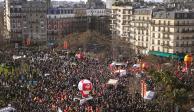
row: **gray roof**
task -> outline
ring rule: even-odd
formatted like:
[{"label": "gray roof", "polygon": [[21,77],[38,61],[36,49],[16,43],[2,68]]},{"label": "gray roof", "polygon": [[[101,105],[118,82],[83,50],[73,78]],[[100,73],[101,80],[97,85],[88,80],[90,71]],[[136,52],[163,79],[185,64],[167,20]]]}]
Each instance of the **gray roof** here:
[{"label": "gray roof", "polygon": [[183,10],[185,11],[163,11],[153,12],[152,16],[154,20],[155,19],[194,19],[194,12],[193,11],[189,11]]}]

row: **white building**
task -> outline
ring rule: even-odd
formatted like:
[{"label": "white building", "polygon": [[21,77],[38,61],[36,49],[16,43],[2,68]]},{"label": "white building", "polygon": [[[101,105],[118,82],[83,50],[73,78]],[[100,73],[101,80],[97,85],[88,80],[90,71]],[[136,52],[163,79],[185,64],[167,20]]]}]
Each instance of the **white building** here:
[{"label": "white building", "polygon": [[133,20],[131,22],[130,32],[130,36],[129,41],[131,45],[132,45],[134,50],[138,53],[146,54],[149,49],[150,43],[151,45],[150,38],[151,38],[150,35],[151,20],[152,10],[151,8],[142,8],[138,9],[134,9],[133,18]]},{"label": "white building", "polygon": [[5,10],[4,14],[5,13],[4,19],[5,29],[4,27],[5,33],[5,37],[11,39],[13,41],[19,41],[18,39],[20,38],[21,39],[22,28],[21,24],[22,20],[22,10],[21,12],[22,5],[22,1],[20,0],[5,0]]},{"label": "white building", "polygon": [[190,11],[167,11],[169,12],[164,11],[160,11],[158,12],[154,12],[152,18],[152,23],[150,31],[151,31],[151,43],[150,50],[155,51],[157,51],[169,53],[177,53],[175,52],[184,53],[193,53],[194,51],[194,47],[193,49],[194,43],[194,12]]},{"label": "white building", "polygon": [[111,30],[114,36],[116,36],[128,41],[130,39],[128,39],[130,36],[129,37],[130,33],[130,23],[132,19],[132,13],[133,7],[131,6],[112,6],[111,17],[112,18],[111,21]]}]

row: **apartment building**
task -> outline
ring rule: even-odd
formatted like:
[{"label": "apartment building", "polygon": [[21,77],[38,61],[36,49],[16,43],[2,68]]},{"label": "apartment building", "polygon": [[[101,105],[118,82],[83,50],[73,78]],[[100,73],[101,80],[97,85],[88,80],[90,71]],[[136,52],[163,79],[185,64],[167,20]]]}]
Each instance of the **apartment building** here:
[{"label": "apartment building", "polygon": [[194,53],[194,11],[186,9],[184,10],[176,10],[165,8],[140,8],[129,6],[112,6],[111,30],[112,32],[113,37],[118,37],[122,38],[128,42],[129,42],[131,46],[136,52],[137,53],[147,54],[148,52],[155,51],[165,53],[169,53],[173,54],[180,53]]},{"label": "apartment building", "polygon": [[110,32],[110,26],[109,22],[110,24],[109,16],[107,14],[106,9],[88,9],[86,10],[87,14],[88,21],[89,27],[89,29],[94,30],[104,35],[108,35],[112,34]]},{"label": "apartment building", "polygon": [[36,0],[33,0],[29,1],[23,2],[22,9],[23,16],[22,21],[22,32],[23,38],[24,40],[29,39],[33,42],[37,43],[42,42],[47,40],[47,15],[46,17],[47,11],[47,5],[46,1]]},{"label": "apartment building", "polygon": [[5,26],[4,31],[5,31],[4,33],[6,38],[11,40],[13,42],[17,42],[22,40],[22,24],[21,26],[23,14],[22,11],[22,2],[24,1],[20,0],[5,0],[5,1],[4,22]]},{"label": "apartment building", "polygon": [[194,12],[192,11],[159,11],[157,12],[153,12],[152,22],[151,29],[151,45],[149,50],[156,51],[164,52],[169,53],[189,53],[194,52],[193,45],[194,47]]},{"label": "apartment building", "polygon": [[49,8],[48,11],[47,17],[48,21],[47,32],[48,36],[47,39],[50,40],[56,40],[62,38],[68,34],[72,32],[73,32],[72,25],[74,15],[73,10],[72,8]]},{"label": "apartment building", "polygon": [[109,29],[108,19],[106,15],[106,10],[104,9],[88,9],[80,7],[81,8],[75,8],[57,7],[52,7],[54,8],[50,8],[49,7],[47,16],[48,22],[47,31],[48,41],[52,41],[52,42],[62,38],[68,35],[73,33],[77,33],[84,32],[91,29],[96,31],[102,34],[108,34],[109,33]]},{"label": "apartment building", "polygon": [[132,20],[133,7],[131,6],[112,6],[111,21],[111,30],[114,37],[117,36],[115,37],[119,37],[124,40],[128,41],[130,36],[129,37],[130,33],[130,24],[132,23],[130,23]]},{"label": "apartment building", "polygon": [[131,22],[130,33],[131,31],[129,41],[133,48],[137,53],[140,53],[145,54],[147,51],[148,53],[150,42],[151,37],[150,34],[151,21],[152,17],[151,19],[152,12],[152,8],[142,8],[138,9],[134,9],[133,18],[133,20]]},{"label": "apartment building", "polygon": [[5,6],[4,25],[5,23],[4,33],[6,38],[10,39],[11,42],[18,43],[22,43],[24,40],[29,39],[33,42],[46,41],[47,33],[46,29],[47,24],[47,20],[46,15],[48,4],[46,3],[50,1],[48,0],[5,0]]}]

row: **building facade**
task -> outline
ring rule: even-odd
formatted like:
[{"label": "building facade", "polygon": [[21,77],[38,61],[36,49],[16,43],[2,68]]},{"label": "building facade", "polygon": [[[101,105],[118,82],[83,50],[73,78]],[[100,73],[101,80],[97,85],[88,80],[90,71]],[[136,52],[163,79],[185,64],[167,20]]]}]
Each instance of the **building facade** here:
[{"label": "building facade", "polygon": [[113,35],[121,38],[127,41],[128,41],[130,36],[129,37],[130,33],[130,27],[132,19],[133,7],[131,6],[112,6],[111,21],[111,31],[113,34]]},{"label": "building facade", "polygon": [[[110,33],[109,30],[108,24],[108,19],[106,15],[106,10],[104,9],[95,9],[77,8],[72,8],[59,7],[55,8],[52,8],[48,9],[47,20],[48,18],[48,25],[47,27],[48,31],[47,32],[49,41],[54,41],[63,38],[68,35],[74,33],[78,33],[93,29],[94,30],[101,33],[101,34],[105,34]],[[90,24],[93,23],[93,25]]]},{"label": "building facade", "polygon": [[131,45],[132,45],[133,49],[138,53],[146,54],[145,53],[149,50],[150,40],[150,36],[151,38],[150,33],[151,21],[152,9],[150,8],[143,8],[139,9],[134,9],[133,20],[131,21],[130,36],[129,40]]},{"label": "building facade", "polygon": [[60,38],[63,38],[64,37],[72,32],[73,32],[73,19],[75,15],[74,16],[73,9],[71,8],[49,8],[48,11],[47,17],[48,21],[47,30],[48,37],[46,38],[49,40],[56,40]]},{"label": "building facade", "polygon": [[15,43],[23,42],[24,40],[29,39],[34,42],[42,41],[46,41],[47,33],[46,29],[47,23],[46,13],[47,11],[47,4],[46,0],[45,1],[39,0],[5,0],[5,12],[4,25],[5,23],[4,33],[6,38],[10,39],[10,41]]},{"label": "building facade", "polygon": [[146,54],[150,51],[155,51],[174,54],[177,53],[194,53],[194,11],[190,10],[175,10],[166,8],[162,9],[154,8],[140,8],[121,6],[112,6],[112,10],[111,29],[113,37],[118,37],[122,38],[128,42],[129,42],[131,46],[136,52],[137,53]]},{"label": "building facade", "polygon": [[169,12],[163,11],[158,11],[160,12],[155,12],[153,13],[151,29],[151,43],[150,50],[155,51],[157,51],[169,53],[192,53],[194,52],[193,48],[194,44],[194,12],[190,11],[167,11]]},{"label": "building facade", "polygon": [[47,9],[47,5],[46,1],[42,1],[34,0],[36,1],[31,0],[33,1],[28,1],[23,3],[22,10],[23,15],[22,22],[22,35],[24,40],[29,39],[33,42],[39,42],[46,41],[47,39],[47,14],[46,16]]},{"label": "building facade", "polygon": [[22,2],[24,1],[20,0],[5,0],[5,9],[4,22],[5,26],[4,31],[5,31],[4,33],[6,38],[9,39],[14,42],[20,41],[22,38],[22,24],[21,26],[23,14],[22,11]]}]

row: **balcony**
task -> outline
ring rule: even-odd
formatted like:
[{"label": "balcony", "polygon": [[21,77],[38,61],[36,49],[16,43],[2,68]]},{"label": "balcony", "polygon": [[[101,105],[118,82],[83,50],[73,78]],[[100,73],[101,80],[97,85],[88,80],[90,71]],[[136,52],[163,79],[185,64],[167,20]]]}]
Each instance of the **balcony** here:
[{"label": "balcony", "polygon": [[167,48],[170,49],[174,47],[167,44],[163,44],[162,42],[161,46],[164,48]]},{"label": "balcony", "polygon": [[171,24],[167,24],[155,23],[151,22],[152,27],[153,26],[157,26],[168,27],[174,27],[176,25]]},{"label": "balcony", "polygon": [[181,23],[177,24],[177,23],[173,26],[194,26],[194,23],[184,24],[186,23]]},{"label": "balcony", "polygon": [[179,33],[194,33],[194,30],[183,30]]}]

